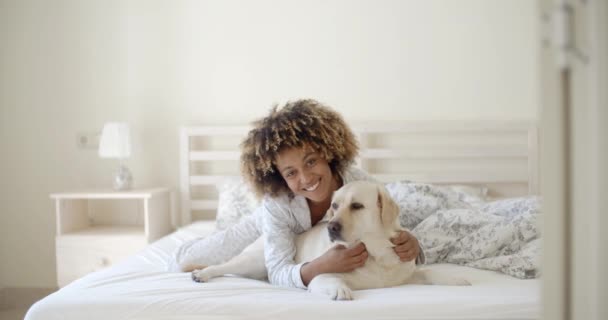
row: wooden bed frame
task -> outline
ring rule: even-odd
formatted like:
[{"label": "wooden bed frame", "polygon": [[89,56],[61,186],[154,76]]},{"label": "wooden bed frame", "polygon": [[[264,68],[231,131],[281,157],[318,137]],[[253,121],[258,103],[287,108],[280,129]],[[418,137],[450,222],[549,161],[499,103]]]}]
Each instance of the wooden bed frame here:
[{"label": "wooden bed frame", "polygon": [[[488,187],[488,197],[496,198],[538,194],[538,137],[536,124],[526,121],[418,121],[402,123],[385,123],[354,125],[353,130],[359,139],[361,152],[356,164],[383,182],[403,180],[441,184],[460,184]],[[181,210],[180,225],[185,225],[194,220],[214,220],[217,207],[217,195],[216,186],[227,178],[239,176],[239,145],[249,130],[249,126],[198,126],[180,128],[180,180]]]}]

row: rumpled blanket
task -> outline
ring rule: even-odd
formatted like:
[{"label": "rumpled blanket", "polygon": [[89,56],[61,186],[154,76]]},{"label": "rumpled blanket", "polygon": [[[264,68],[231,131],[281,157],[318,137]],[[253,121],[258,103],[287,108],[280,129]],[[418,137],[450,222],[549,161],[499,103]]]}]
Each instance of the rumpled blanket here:
[{"label": "rumpled blanket", "polygon": [[400,223],[415,235],[424,251],[427,264],[436,263],[453,263],[482,269],[498,271],[522,279],[540,277],[540,199],[534,196],[528,197],[510,198],[486,203],[483,194],[472,188],[458,188],[403,181],[386,184],[387,189],[400,208]]}]

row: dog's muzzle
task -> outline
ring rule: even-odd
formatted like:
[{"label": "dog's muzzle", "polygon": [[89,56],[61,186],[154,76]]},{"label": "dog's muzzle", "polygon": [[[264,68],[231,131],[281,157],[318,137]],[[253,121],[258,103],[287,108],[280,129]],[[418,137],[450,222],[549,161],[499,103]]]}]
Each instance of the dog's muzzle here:
[{"label": "dog's muzzle", "polygon": [[330,239],[332,242],[336,240],[342,240],[341,234],[342,226],[339,222],[329,222],[327,227],[328,229]]}]

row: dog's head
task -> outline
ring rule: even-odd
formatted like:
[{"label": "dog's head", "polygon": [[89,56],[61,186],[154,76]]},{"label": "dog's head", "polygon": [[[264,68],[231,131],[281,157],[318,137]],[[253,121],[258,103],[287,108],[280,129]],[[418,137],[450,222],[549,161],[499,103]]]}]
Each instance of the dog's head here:
[{"label": "dog's head", "polygon": [[387,190],[381,185],[377,183],[366,181],[357,181],[346,184],[335,192],[332,198],[332,202],[330,208],[327,213],[329,219],[328,228],[330,239],[334,241],[344,242],[350,244],[362,239],[364,235],[368,235],[371,233],[380,233],[390,237],[394,236],[399,229],[398,214],[398,206],[388,194]]}]

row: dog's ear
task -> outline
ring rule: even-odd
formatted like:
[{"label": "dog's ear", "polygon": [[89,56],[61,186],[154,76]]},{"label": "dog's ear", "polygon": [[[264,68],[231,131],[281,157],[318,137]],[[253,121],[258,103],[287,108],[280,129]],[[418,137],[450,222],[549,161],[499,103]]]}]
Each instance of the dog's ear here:
[{"label": "dog's ear", "polygon": [[394,200],[390,196],[385,188],[381,186],[378,186],[378,206],[380,209],[381,220],[383,225],[386,229],[393,230],[395,227],[395,223],[397,218],[399,214],[399,210],[398,206]]}]

